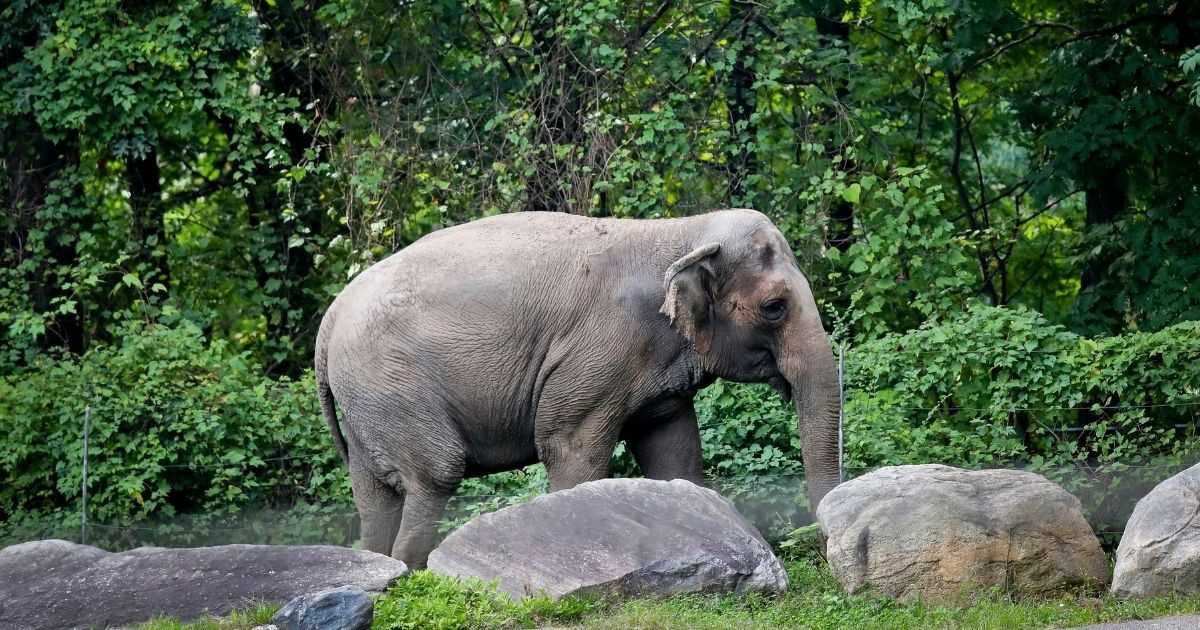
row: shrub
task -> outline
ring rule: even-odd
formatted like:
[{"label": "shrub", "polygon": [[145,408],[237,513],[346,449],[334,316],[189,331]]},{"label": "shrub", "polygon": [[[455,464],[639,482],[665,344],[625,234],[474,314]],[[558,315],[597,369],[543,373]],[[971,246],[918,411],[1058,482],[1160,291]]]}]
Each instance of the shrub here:
[{"label": "shrub", "polygon": [[77,510],[82,479],[84,407],[92,407],[89,452],[89,512],[93,520],[115,522],[189,510],[226,514],[246,505],[285,505],[304,500],[317,501],[349,497],[348,477],[319,412],[311,374],[297,381],[265,379],[244,355],[230,353],[223,341],[207,343],[198,327],[185,323],[173,326],[132,324],[122,330],[118,344],[98,347],[77,358],[40,358],[23,373],[0,378],[0,440],[7,446],[0,453],[0,513],[6,522],[20,516]]},{"label": "shrub", "polygon": [[505,594],[499,593],[495,583],[485,583],[476,578],[461,581],[455,577],[436,574],[428,571],[417,571],[400,581],[376,602],[373,627],[390,630],[445,630],[532,627],[550,622],[560,623],[576,621],[596,606],[590,600],[568,597],[556,601],[545,597],[529,597],[515,603]]},{"label": "shrub", "polygon": [[[1135,500],[1153,485],[1195,459],[1193,414],[1200,400],[1200,322],[1186,322],[1160,331],[1090,340],[1050,324],[1036,312],[976,305],[950,319],[930,322],[908,333],[888,335],[847,349],[845,356],[845,468],[850,476],[888,465],[937,462],[966,468],[1022,466],[1038,470],[1080,496],[1095,524],[1119,530]],[[697,397],[708,475],[719,478],[752,477],[719,484],[759,526],[778,534],[780,522],[805,516],[791,505],[806,503],[801,482],[802,464],[792,408],[763,386],[718,382]]]},{"label": "shrub", "polygon": [[[1050,324],[1036,312],[976,305],[954,317],[857,345],[846,350],[845,465],[851,475],[886,465],[933,462],[971,468],[1022,465],[1038,470],[1080,495],[1092,515],[1119,529],[1133,500],[1195,456],[1193,414],[1200,402],[1200,322],[1187,322],[1156,332],[1090,340]],[[10,524],[63,523],[78,507],[81,469],[83,409],[92,405],[90,519],[113,523],[192,510],[224,516],[245,508],[289,507],[297,503],[346,504],[350,496],[347,470],[333,448],[317,404],[311,372],[294,381],[265,379],[245,355],[231,352],[223,341],[207,342],[196,326],[129,324],[116,342],[75,358],[41,358],[20,374],[0,377],[0,437],[9,448],[0,453],[0,517]],[[803,470],[793,408],[764,386],[718,381],[695,398],[707,475],[761,528],[776,535],[805,520]],[[464,481],[444,527],[546,491],[545,470],[539,466]],[[614,474],[639,474],[626,448],[619,446],[613,458]],[[332,514],[326,526],[333,528],[341,514]]]},{"label": "shrub", "polygon": [[947,322],[928,324],[902,335],[889,335],[855,348],[847,357],[846,448],[848,469],[867,469],[890,464],[936,461],[971,467],[1022,461],[1040,469],[1081,464],[1116,466],[1175,460],[1191,455],[1188,435],[1195,427],[1187,422],[1200,397],[1200,322],[1188,322],[1157,332],[1090,340],[1050,324],[1035,312],[977,305]]},{"label": "shrub", "polygon": [[[948,321],[928,323],[908,333],[888,335],[848,349],[845,356],[845,466],[853,473],[896,464],[938,462],[964,467],[1024,463],[1040,468],[1077,464],[1118,465],[1152,462],[1179,463],[1191,455],[1192,413],[1200,401],[1200,322],[1186,322],[1161,331],[1090,340],[1048,323],[1036,312],[977,305]],[[802,470],[793,409],[763,386],[718,382],[696,397],[708,474],[715,477],[799,474]]]}]

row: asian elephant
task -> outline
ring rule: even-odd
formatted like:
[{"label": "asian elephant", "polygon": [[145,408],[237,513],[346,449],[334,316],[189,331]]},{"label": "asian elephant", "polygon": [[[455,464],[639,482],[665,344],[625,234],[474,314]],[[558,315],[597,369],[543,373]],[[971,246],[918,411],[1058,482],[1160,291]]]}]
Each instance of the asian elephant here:
[{"label": "asian elephant", "polygon": [[[783,235],[764,214],[739,208],[690,217],[652,220],[603,219],[539,212],[495,216],[435,232],[362,272],[337,296],[323,318],[316,341],[315,371],[321,405],[337,446],[348,463],[365,547],[422,568],[436,541],[436,523],[461,479],[544,462],[554,491],[607,476],[614,447],[624,439],[646,477],[702,481],[701,444],[692,398],[715,378],[770,383],[783,397],[794,397],[809,492],[814,507],[840,480],[838,449],[840,403],[837,367],[808,283]],[[344,414],[344,432],[335,414],[335,399]]]}]

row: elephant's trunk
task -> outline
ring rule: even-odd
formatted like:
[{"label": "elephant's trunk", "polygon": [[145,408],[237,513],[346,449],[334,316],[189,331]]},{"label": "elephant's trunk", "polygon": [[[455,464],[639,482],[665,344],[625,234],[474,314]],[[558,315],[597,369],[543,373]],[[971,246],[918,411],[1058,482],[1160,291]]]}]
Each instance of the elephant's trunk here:
[{"label": "elephant's trunk", "polygon": [[802,456],[813,514],[824,496],[841,482],[839,440],[841,409],[841,397],[837,365],[827,336],[817,315],[813,314],[808,317],[798,318],[788,336],[788,348],[782,353],[780,371],[790,384],[798,416],[798,431],[802,446]]}]

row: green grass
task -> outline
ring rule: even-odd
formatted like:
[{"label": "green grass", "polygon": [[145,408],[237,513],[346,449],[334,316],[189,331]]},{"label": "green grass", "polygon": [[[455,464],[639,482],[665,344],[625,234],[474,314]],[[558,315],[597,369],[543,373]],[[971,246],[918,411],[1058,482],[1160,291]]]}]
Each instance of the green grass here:
[{"label": "green grass", "polygon": [[[1200,613],[1200,598],[1171,597],[1140,601],[1121,601],[1110,596],[1066,595],[1048,599],[1013,598],[994,591],[967,608],[926,607],[919,603],[899,604],[885,599],[844,595],[826,566],[808,558],[787,561],[791,587],[783,597],[681,596],[657,600],[645,599],[616,604],[572,597],[559,601],[532,597],[516,604],[498,593],[493,586],[476,580],[463,581],[422,571],[414,573],[376,600],[374,628],[392,630],[484,630],[554,626],[607,630],[737,629],[742,630],[789,628],[833,629],[852,628],[897,630],[912,629],[964,629],[1064,628],[1106,622]],[[219,630],[248,629],[267,622],[277,607],[265,606],[225,620],[202,620],[188,624],[161,619],[137,627],[141,630]]]},{"label": "green grass", "polygon": [[740,630],[786,628],[839,629],[843,628],[884,629],[1000,629],[1069,627],[1119,620],[1141,619],[1200,611],[1200,598],[1168,598],[1134,602],[1123,602],[1109,596],[1097,597],[1064,596],[1052,599],[1025,599],[1017,602],[997,592],[966,608],[956,609],[925,607],[918,603],[898,604],[889,600],[843,594],[827,568],[808,560],[787,562],[791,583],[789,592],[780,599],[690,596],[659,600],[639,600],[623,604],[583,620],[583,627],[594,629],[638,628],[648,630],[661,630],[681,628],[708,629],[736,628]]},{"label": "green grass", "polygon": [[136,630],[249,630],[257,626],[271,623],[270,619],[281,606],[270,604],[264,604],[254,608],[234,612],[229,618],[207,618],[186,622],[162,617],[153,619],[145,623],[135,626]]},{"label": "green grass", "polygon": [[420,570],[400,581],[382,597],[376,600],[374,628],[393,630],[436,630],[526,628],[552,624],[561,625],[582,620],[586,614],[602,609],[601,603],[569,597],[556,601],[543,597],[531,597],[516,603],[498,593],[494,585],[475,579],[465,581]]}]

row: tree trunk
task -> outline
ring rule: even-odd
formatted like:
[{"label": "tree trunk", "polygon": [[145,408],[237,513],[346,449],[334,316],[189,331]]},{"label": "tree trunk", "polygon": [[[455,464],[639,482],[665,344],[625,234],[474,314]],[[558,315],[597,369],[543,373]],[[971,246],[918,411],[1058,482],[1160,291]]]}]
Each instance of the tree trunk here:
[{"label": "tree trunk", "polygon": [[731,7],[732,24],[740,25],[737,41],[742,44],[737,52],[726,90],[726,99],[730,123],[730,145],[727,159],[728,173],[727,193],[729,205],[745,205],[747,179],[759,172],[756,145],[758,128],[753,116],[756,110],[756,100],[754,88],[757,74],[750,59],[755,55],[755,45],[747,38],[754,19],[754,5],[743,0],[733,0]]},{"label": "tree trunk", "polygon": [[[850,25],[840,19],[847,9],[845,1],[833,0],[825,5],[815,17],[817,32],[825,39],[835,46],[849,47]],[[829,244],[845,253],[854,242],[854,205],[837,196],[830,211],[829,236]],[[846,101],[849,97],[848,82],[840,81],[835,90],[835,96],[838,101]],[[840,152],[838,148],[830,146],[826,156],[831,159]],[[844,168],[850,172],[857,170],[856,165],[846,160]]]},{"label": "tree trunk", "polygon": [[542,77],[537,86],[538,92],[531,95],[537,128],[533,140],[536,153],[535,171],[527,184],[527,191],[523,211],[553,211],[585,214],[588,200],[575,198],[568,192],[576,187],[566,185],[579,174],[572,173],[572,159],[560,158],[555,151],[556,146],[582,147],[584,137],[581,114],[584,94],[592,87],[594,77],[581,66],[572,52],[557,32],[559,16],[557,9],[548,9],[538,20],[533,30],[534,49],[537,61],[535,72]]},{"label": "tree trunk", "polygon": [[165,288],[170,286],[169,264],[167,258],[167,242],[163,206],[161,197],[162,189],[157,149],[152,147],[142,156],[128,156],[125,161],[130,198],[134,236],[138,247],[134,258],[141,266],[140,278],[145,288],[154,283],[161,283]]},{"label": "tree trunk", "polygon": [[[262,308],[266,326],[266,354],[263,370],[270,375],[283,374],[297,376],[310,364],[319,317],[326,305],[321,298],[313,298],[322,279],[314,277],[315,262],[311,251],[303,246],[291,247],[292,238],[306,229],[311,236],[325,233],[323,222],[324,209],[302,194],[294,196],[296,218],[285,222],[282,212],[288,202],[275,187],[280,173],[260,157],[254,168],[255,185],[250,187],[247,197],[247,221],[254,235],[250,255],[257,284],[264,297]],[[287,57],[272,55],[267,58],[269,85],[263,86],[272,93],[296,96],[301,103],[316,103],[313,122],[304,125],[288,121],[283,128],[283,137],[289,165],[304,164],[306,150],[316,147],[323,155],[327,143],[318,138],[319,121],[334,105],[333,91],[316,70]],[[325,34],[309,6],[284,3],[273,4],[256,2],[260,15],[269,16],[264,37],[273,43],[271,50],[286,51],[303,49],[313,40],[320,40]]]},{"label": "tree trunk", "polygon": [[[36,263],[25,276],[30,290],[30,301],[38,312],[50,315],[40,343],[41,348],[62,347],[78,355],[86,349],[86,331],[78,304],[75,312],[58,312],[58,303],[71,298],[54,270],[63,267],[71,268],[79,262],[74,238],[83,228],[67,217],[43,214],[53,185],[63,173],[79,165],[80,153],[78,136],[73,134],[56,143],[45,138],[30,114],[13,118],[0,132],[0,146],[3,150],[7,177],[5,230],[0,263],[13,270],[32,255]],[[41,228],[46,240],[38,246],[28,241],[33,228]]]},{"label": "tree trunk", "polygon": [[1123,311],[1118,283],[1111,278],[1111,268],[1119,254],[1110,238],[1099,233],[1103,230],[1111,230],[1115,221],[1125,213],[1128,204],[1127,193],[1123,184],[1124,174],[1118,166],[1112,165],[1104,168],[1095,174],[1092,184],[1085,190],[1085,238],[1101,238],[1099,253],[1089,258],[1085,263],[1080,276],[1080,290],[1077,302],[1077,314],[1083,324],[1096,332],[1117,333],[1123,328],[1122,317]]}]

